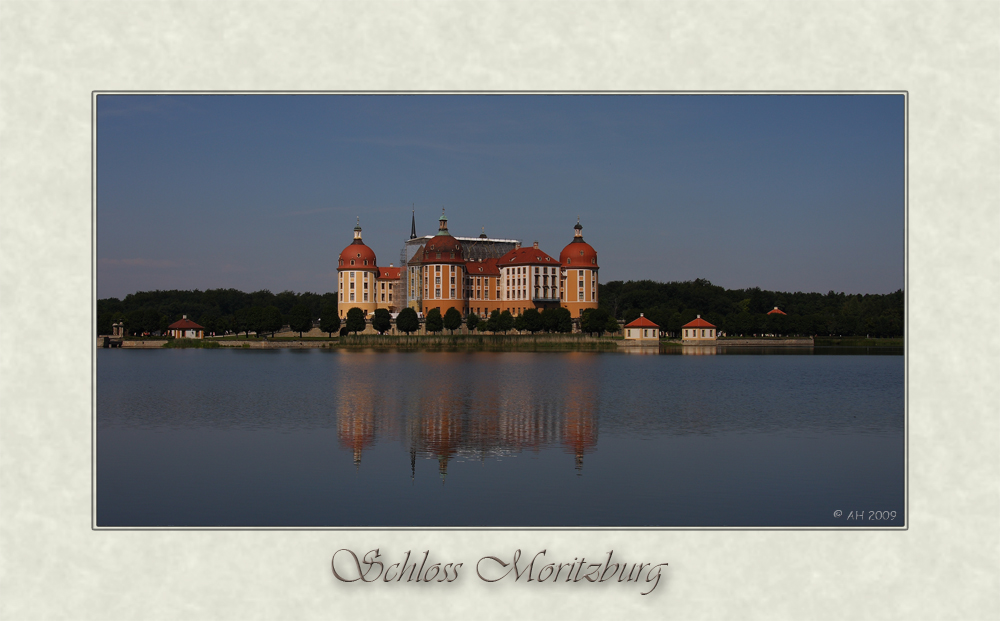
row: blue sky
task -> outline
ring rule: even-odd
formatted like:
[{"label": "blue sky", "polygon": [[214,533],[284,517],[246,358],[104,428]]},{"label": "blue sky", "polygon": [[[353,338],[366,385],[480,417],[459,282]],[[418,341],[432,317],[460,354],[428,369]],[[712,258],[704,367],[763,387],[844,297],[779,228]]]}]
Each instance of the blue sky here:
[{"label": "blue sky", "polygon": [[558,257],[580,216],[585,238],[598,250],[601,281],[650,279],[660,281],[707,279],[726,288],[754,287],[785,291],[888,293],[904,285],[905,102],[901,95],[828,96],[791,95],[99,95],[97,113],[98,298],[121,297],[140,290],[225,288],[333,292],[338,254],[351,240],[357,217],[381,265],[398,264],[401,244],[409,236],[411,205],[416,209],[418,235],[434,233],[443,206],[453,234],[520,239]]}]

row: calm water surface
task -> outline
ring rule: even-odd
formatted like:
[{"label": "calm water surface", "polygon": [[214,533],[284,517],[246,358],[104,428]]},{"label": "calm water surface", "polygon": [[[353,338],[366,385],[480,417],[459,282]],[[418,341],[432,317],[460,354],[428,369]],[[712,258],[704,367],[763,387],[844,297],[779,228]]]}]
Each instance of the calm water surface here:
[{"label": "calm water surface", "polygon": [[[633,355],[613,353],[363,352],[308,350],[99,350],[97,368],[97,523],[105,526],[904,526],[904,359],[900,350],[816,350],[725,350],[725,355]],[[847,520],[850,511],[896,511],[895,520]]]}]

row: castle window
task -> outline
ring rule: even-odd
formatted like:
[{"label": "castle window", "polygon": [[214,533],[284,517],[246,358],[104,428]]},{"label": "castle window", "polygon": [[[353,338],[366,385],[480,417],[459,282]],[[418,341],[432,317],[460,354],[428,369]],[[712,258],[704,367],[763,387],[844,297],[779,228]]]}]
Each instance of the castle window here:
[{"label": "castle window", "polygon": [[354,265],[355,263],[354,259],[353,261],[352,259],[350,262],[351,265]]},{"label": "castle window", "polygon": [[355,295],[352,291],[352,293],[350,293],[350,301],[353,302],[355,301]]}]

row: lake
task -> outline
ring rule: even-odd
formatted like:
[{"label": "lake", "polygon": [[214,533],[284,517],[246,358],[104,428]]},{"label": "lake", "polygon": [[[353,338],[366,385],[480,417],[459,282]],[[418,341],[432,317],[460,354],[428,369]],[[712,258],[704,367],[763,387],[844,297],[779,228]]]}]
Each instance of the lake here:
[{"label": "lake", "polygon": [[391,352],[331,350],[97,350],[96,521],[102,527],[900,527],[905,525],[905,445],[904,360],[901,349],[720,349],[720,355],[687,355],[677,348],[661,355],[577,352]]}]

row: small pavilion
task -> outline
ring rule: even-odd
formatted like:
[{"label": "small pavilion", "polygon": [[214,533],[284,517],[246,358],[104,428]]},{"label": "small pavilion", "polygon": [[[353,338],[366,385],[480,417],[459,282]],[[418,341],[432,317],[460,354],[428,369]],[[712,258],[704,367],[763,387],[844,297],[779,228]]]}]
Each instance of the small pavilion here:
[{"label": "small pavilion", "polygon": [[204,327],[188,319],[184,314],[182,319],[168,326],[168,335],[177,338],[181,338],[204,339]]},{"label": "small pavilion", "polygon": [[696,319],[682,326],[682,341],[693,341],[697,342],[708,341],[713,341],[717,339],[717,333],[716,326],[704,320],[698,315]]},{"label": "small pavilion", "polygon": [[641,312],[640,317],[627,324],[624,328],[626,340],[649,341],[658,341],[660,334],[660,327],[655,323],[645,318]]}]

